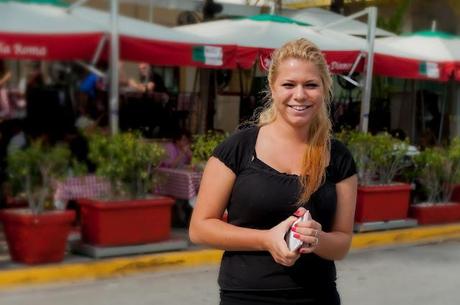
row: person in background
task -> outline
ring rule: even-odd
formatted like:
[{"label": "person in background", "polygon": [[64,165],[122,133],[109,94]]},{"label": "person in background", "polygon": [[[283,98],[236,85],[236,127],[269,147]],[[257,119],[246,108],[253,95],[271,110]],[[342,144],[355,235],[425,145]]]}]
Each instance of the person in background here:
[{"label": "person in background", "polygon": [[[221,305],[250,305],[260,304],[269,305],[290,304],[339,305],[340,300],[336,285],[336,271],[334,261],[345,258],[351,245],[357,188],[357,180],[355,163],[348,149],[338,141],[332,138],[329,110],[332,82],[325,59],[319,48],[305,39],[300,39],[287,43],[273,54],[268,76],[269,94],[266,109],[260,114],[257,125],[236,132],[217,147],[205,168],[190,225],[189,234],[192,242],[207,245],[225,250],[222,260],[218,279]],[[296,250],[290,250],[285,240],[286,233],[291,231],[302,246]],[[299,221],[294,227],[294,222],[305,214],[308,209],[312,219]],[[221,220],[224,210],[228,210],[228,222]]]},{"label": "person in background", "polygon": [[28,140],[25,132],[25,128],[24,126],[25,122],[23,120],[15,119],[11,121],[11,137],[7,145],[7,155],[11,155],[17,151],[24,149],[28,144]]},{"label": "person in background", "polygon": [[141,93],[152,93],[150,92],[168,93],[166,88],[163,80],[160,75],[154,72],[151,68],[149,64],[145,62],[141,62],[138,66],[139,72],[139,82],[135,81],[134,79],[130,79],[128,82],[129,87]]},{"label": "person in background", "polygon": [[99,87],[99,83],[102,81],[100,77],[95,73],[90,71],[81,82],[79,86],[79,91],[87,95],[87,101],[91,101],[95,100],[97,95],[97,91]]},{"label": "person in background", "polygon": [[10,114],[10,106],[8,92],[7,84],[11,78],[11,72],[7,70],[4,60],[0,60],[0,117],[8,117]]},{"label": "person in background", "polygon": [[161,167],[176,168],[183,168],[191,164],[192,155],[191,146],[191,136],[189,132],[184,130],[175,132],[172,138],[172,142],[165,144],[165,149],[167,157],[160,165]]},{"label": "person in background", "polygon": [[87,110],[86,104],[82,103],[81,102],[78,106],[78,115],[75,121],[75,122],[74,126],[81,132],[90,131],[96,127],[96,120],[92,119]]},{"label": "person in background", "polygon": [[152,78],[151,80],[151,70],[150,66],[146,63],[142,62],[138,64],[139,74],[139,81],[133,80],[135,79],[130,79],[128,83],[131,88],[139,92],[144,93],[153,92],[155,88],[155,84],[153,80]]}]

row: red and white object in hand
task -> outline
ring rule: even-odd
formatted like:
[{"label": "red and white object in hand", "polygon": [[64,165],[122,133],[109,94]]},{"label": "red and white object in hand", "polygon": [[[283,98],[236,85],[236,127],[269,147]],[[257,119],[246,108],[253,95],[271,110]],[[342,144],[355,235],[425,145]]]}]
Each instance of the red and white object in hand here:
[{"label": "red and white object in hand", "polygon": [[303,216],[298,218],[292,225],[288,232],[286,233],[285,238],[288,247],[290,251],[295,251],[299,249],[302,245],[304,243],[300,240],[294,237],[295,232],[292,231],[291,228],[301,221],[306,221],[311,220],[311,216],[308,210],[307,210]]}]

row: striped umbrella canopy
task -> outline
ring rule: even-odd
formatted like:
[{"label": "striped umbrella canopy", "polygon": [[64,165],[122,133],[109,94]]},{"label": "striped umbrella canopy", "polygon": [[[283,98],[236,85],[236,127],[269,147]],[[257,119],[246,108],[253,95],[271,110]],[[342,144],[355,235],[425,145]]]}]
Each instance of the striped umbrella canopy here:
[{"label": "striped umbrella canopy", "polygon": [[[0,0],[0,58],[44,60],[91,60],[94,56],[98,47],[103,46],[101,56],[107,58],[110,30],[110,14],[99,10],[83,7],[75,7],[70,9],[59,1],[41,0],[23,2]],[[126,17],[118,16],[119,31],[120,58],[124,60],[143,61],[159,65],[193,66],[215,68],[231,68],[236,67],[236,59],[237,47],[233,45],[218,45],[208,43],[208,39],[198,37],[197,35],[180,32],[174,29]]]},{"label": "striped umbrella canopy", "polygon": [[319,30],[304,23],[285,17],[273,15],[257,15],[252,17],[235,19],[220,20],[196,24],[176,27],[180,31],[184,33],[195,34],[209,39],[207,41],[218,44],[224,44],[237,45],[240,51],[238,58],[239,61],[254,63],[258,56],[260,56],[262,65],[266,61],[273,49],[279,48],[285,43],[291,40],[302,38],[306,38],[314,43],[322,50],[326,57],[331,71],[341,73],[349,71],[360,52],[366,48],[365,40],[325,29]]},{"label": "striped umbrella canopy", "polygon": [[375,64],[374,69],[376,73],[394,77],[417,79],[429,79],[433,80],[446,81],[452,78],[460,81],[460,37],[447,33],[436,31],[421,31],[414,33],[400,36],[376,39],[375,44]]},{"label": "striped umbrella canopy", "polygon": [[81,19],[75,16],[69,15],[63,7],[50,4],[41,4],[2,0],[0,3],[0,58],[30,59],[37,60],[70,60],[81,59],[79,60],[91,59],[96,50],[97,46],[105,31],[104,27],[99,26],[85,22]]},{"label": "striped umbrella canopy", "polygon": [[[171,28],[123,16],[118,16],[118,30],[120,38],[120,58],[124,60],[139,61],[145,61],[153,64],[165,66],[169,65],[182,66],[193,66],[213,68],[232,68],[236,66],[236,55],[237,49],[235,45],[213,43],[204,38],[192,33],[184,33]],[[76,7],[70,14],[88,22],[107,29],[110,23],[110,15],[106,12],[94,9],[83,7]]]}]

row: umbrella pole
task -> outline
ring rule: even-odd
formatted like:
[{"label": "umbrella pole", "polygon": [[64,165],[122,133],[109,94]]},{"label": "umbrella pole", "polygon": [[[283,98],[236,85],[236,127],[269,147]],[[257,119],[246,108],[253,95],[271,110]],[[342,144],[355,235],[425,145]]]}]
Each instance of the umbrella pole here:
[{"label": "umbrella pole", "polygon": [[110,4],[111,14],[111,35],[110,58],[110,71],[111,75],[110,80],[109,111],[109,115],[110,123],[111,134],[114,135],[119,132],[119,76],[118,72],[119,52],[118,20],[118,0],[111,0]]},{"label": "umbrella pole", "polygon": [[416,122],[417,116],[417,107],[416,88],[416,82],[415,80],[411,80],[411,93],[412,99],[411,97],[412,102],[412,106],[411,127],[411,139],[412,143],[415,143],[416,141],[416,126],[417,120]]},{"label": "umbrella pole", "polygon": [[367,40],[368,46],[367,51],[368,51],[365,63],[365,67],[366,75],[364,87],[364,93],[362,98],[360,118],[360,129],[363,133],[368,131],[368,126],[370,106],[372,83],[373,70],[374,60],[374,44],[376,27],[377,13],[377,7],[368,7],[368,29]]},{"label": "umbrella pole", "polygon": [[438,134],[438,145],[441,144],[443,130],[445,111],[446,113],[447,96],[448,86],[450,85],[450,81],[449,81],[444,88],[443,97],[442,103],[441,112],[440,124]]}]

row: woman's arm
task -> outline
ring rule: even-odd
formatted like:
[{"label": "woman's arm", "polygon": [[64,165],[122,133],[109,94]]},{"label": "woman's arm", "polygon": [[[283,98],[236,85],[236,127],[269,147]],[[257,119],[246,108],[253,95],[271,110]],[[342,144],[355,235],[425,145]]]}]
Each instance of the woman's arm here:
[{"label": "woman's arm", "polygon": [[[301,234],[300,239],[306,244],[301,248],[302,253],[308,253],[313,252],[323,258],[331,260],[339,260],[344,258],[350,249],[352,239],[354,218],[356,201],[357,185],[357,176],[354,175],[336,184],[337,200],[337,208],[333,226],[331,232],[322,232],[320,224],[313,220],[298,224],[297,232]],[[319,243],[315,245],[314,231],[318,230],[317,237]],[[313,246],[308,247],[308,243]]]},{"label": "woman's arm", "polygon": [[284,238],[285,233],[296,218],[290,217],[273,228],[269,230],[259,230],[240,227],[229,224],[221,220],[221,218],[226,208],[236,177],[232,170],[231,170],[217,158],[211,157],[205,168],[202,179],[196,205],[193,212],[189,232],[192,242],[196,243],[209,245],[221,249],[237,251],[269,251],[277,262],[284,265],[291,266],[299,256],[298,253],[290,252],[287,247]]}]

